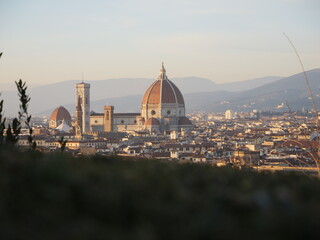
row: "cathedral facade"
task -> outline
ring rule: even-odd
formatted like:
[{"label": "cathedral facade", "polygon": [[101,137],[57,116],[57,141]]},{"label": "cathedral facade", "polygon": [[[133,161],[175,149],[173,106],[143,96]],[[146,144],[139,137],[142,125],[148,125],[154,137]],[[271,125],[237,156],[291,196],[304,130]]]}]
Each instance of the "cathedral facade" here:
[{"label": "cathedral facade", "polygon": [[[159,77],[154,81],[146,91],[142,99],[141,108],[141,113],[118,113],[114,112],[114,106],[104,106],[104,113],[91,113],[90,116],[89,126],[91,132],[119,132],[130,131],[149,132],[162,133],[166,131],[181,131],[182,129],[189,130],[193,127],[192,123],[185,115],[185,105],[183,97],[180,91],[175,84],[168,79],[163,63]],[[88,98],[81,96],[85,96],[84,92],[90,90],[84,86],[77,84],[77,102],[76,117],[78,128],[83,132],[89,131],[85,128],[88,115],[83,116],[89,112],[83,110],[85,106],[86,100],[89,102]],[[88,105],[85,110],[88,110],[88,106],[90,107],[90,103]],[[88,97],[90,95],[86,92]]]}]

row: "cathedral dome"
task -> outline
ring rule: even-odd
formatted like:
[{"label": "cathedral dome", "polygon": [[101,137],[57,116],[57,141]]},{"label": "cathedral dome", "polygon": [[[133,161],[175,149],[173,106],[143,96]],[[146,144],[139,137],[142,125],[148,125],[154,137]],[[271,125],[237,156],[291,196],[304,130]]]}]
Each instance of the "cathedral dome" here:
[{"label": "cathedral dome", "polygon": [[61,121],[63,120],[69,122],[67,121],[71,121],[71,117],[69,112],[62,106],[61,106],[57,108],[53,111],[53,112],[50,118],[50,121]]},{"label": "cathedral dome", "polygon": [[148,88],[143,97],[142,104],[157,104],[164,103],[175,104],[175,103],[184,105],[184,100],[182,95],[180,91],[175,84],[168,79],[166,75],[166,71],[163,65],[162,64],[162,68],[160,71],[160,75],[157,80],[153,82],[149,88]]}]

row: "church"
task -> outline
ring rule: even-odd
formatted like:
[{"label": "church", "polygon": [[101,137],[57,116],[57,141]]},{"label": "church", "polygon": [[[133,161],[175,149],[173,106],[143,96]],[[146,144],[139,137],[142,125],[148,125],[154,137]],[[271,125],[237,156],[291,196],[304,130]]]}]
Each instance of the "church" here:
[{"label": "church", "polygon": [[166,131],[173,131],[190,130],[193,126],[190,120],[185,115],[185,104],[184,99],[180,91],[174,83],[168,79],[163,63],[159,77],[154,81],[146,91],[142,99],[141,108],[141,113],[116,113],[114,110],[114,106],[104,106],[104,113],[98,113],[90,112],[90,84],[84,83],[83,82],[76,85],[76,131],[80,134],[86,132],[125,132],[134,131],[154,133],[163,133]]}]

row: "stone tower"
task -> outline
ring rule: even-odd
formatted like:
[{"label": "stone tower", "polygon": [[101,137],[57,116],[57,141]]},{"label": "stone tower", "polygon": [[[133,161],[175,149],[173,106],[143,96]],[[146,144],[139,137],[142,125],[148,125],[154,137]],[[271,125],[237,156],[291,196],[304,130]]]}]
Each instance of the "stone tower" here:
[{"label": "stone tower", "polygon": [[83,82],[81,83],[76,84],[76,115],[77,127],[81,135],[83,132],[87,132],[90,131],[90,84],[88,84]]},{"label": "stone tower", "polygon": [[107,132],[113,132],[113,117],[114,107],[112,106],[104,106],[104,131]]}]

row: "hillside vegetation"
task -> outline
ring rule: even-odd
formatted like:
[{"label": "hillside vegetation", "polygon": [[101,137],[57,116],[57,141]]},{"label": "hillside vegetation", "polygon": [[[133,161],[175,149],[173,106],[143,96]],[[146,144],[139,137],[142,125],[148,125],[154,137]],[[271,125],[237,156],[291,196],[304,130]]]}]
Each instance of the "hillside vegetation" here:
[{"label": "hillside vegetation", "polygon": [[320,180],[308,176],[285,173],[259,173],[249,170],[239,170],[231,168],[218,168],[205,165],[189,164],[180,164],[155,160],[124,159],[117,157],[74,157],[60,153],[44,154],[34,151],[22,153],[17,151],[0,150],[0,239],[236,239],[316,239],[320,223]]}]

